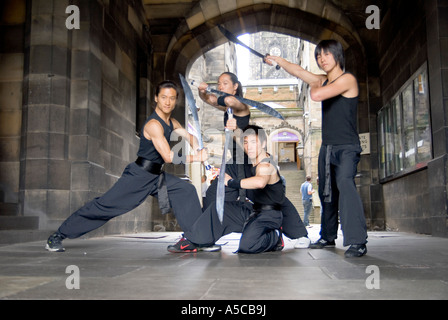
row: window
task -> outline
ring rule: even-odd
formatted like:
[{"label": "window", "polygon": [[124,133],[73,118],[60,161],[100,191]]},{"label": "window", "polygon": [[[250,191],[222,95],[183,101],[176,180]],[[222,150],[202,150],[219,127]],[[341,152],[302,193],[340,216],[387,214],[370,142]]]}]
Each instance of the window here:
[{"label": "window", "polygon": [[379,150],[380,164],[380,179],[384,179],[393,178],[399,175],[408,173],[426,166],[427,162],[432,159],[432,145],[430,124],[427,67],[425,63],[419,70],[403,87],[393,99],[383,108],[378,113]]}]

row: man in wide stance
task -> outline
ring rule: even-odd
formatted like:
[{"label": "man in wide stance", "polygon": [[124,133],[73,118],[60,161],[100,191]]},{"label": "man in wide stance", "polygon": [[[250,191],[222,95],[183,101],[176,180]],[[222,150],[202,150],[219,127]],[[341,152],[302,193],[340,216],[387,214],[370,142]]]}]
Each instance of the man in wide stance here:
[{"label": "man in wide stance", "polygon": [[[53,252],[60,252],[65,251],[61,241],[66,238],[76,238],[102,226],[111,219],[130,211],[138,206],[150,195],[158,199],[160,208],[164,214],[169,212],[171,207],[181,228],[185,231],[189,231],[202,212],[201,206],[194,186],[162,170],[164,163],[171,163],[178,155],[171,151],[169,143],[171,133],[174,131],[187,140],[194,150],[198,150],[197,140],[184,129],[171,115],[176,105],[179,90],[175,83],[168,81],[164,81],[157,87],[155,95],[156,108],[152,115],[148,118],[142,130],[137,160],[126,167],[122,175],[112,188],[102,196],[93,200],[72,214],[47,241],[46,249]],[[208,157],[205,149],[193,155],[183,156],[185,159],[175,159],[181,162],[205,161]]]}]

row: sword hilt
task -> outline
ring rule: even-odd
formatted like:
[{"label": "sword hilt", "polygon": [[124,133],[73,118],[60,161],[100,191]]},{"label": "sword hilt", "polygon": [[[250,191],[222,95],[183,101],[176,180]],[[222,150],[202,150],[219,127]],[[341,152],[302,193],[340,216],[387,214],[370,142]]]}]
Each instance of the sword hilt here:
[{"label": "sword hilt", "polygon": [[[275,70],[279,70],[282,68],[276,63],[278,62],[272,61],[271,60],[272,65],[277,69]],[[270,57],[270,54],[266,54],[265,57],[266,59],[269,55]],[[265,63],[266,63],[264,59],[263,61]]]},{"label": "sword hilt", "polygon": [[[209,171],[207,170],[211,170],[212,166],[209,164],[207,160],[203,162],[204,165],[206,170]],[[200,151],[203,149],[198,150]]]},{"label": "sword hilt", "polygon": [[[232,108],[228,107],[230,108],[227,108],[228,120],[233,119],[233,112]],[[231,131],[230,130],[226,128],[225,130],[227,131]]]},{"label": "sword hilt", "polygon": [[[219,91],[208,86],[206,90],[206,92],[210,94],[214,94],[222,96],[231,96],[233,95],[220,91]],[[199,88],[199,85],[197,81],[193,80],[192,80],[190,84],[195,87],[198,88]]]}]

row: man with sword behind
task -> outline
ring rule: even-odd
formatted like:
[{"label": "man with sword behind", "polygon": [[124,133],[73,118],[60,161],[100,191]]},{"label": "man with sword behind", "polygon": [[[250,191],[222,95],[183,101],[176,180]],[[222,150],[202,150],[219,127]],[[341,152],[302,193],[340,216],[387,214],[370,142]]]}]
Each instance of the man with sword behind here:
[{"label": "man with sword behind", "polygon": [[205,149],[197,152],[193,155],[183,155],[181,160],[172,150],[169,144],[172,132],[176,132],[188,142],[194,150],[198,150],[197,140],[182,127],[179,122],[171,116],[178,100],[179,90],[176,84],[171,81],[163,81],[157,87],[154,99],[156,103],[155,111],[148,118],[141,132],[140,146],[137,160],[126,167],[122,175],[110,190],[101,196],[89,202],[71,215],[47,241],[46,249],[52,252],[65,252],[62,242],[65,238],[73,239],[81,236],[102,226],[109,220],[126,213],[137,207],[150,195],[157,198],[162,214],[168,213],[171,208],[179,224],[183,230],[188,231],[202,212],[196,190],[193,185],[173,175],[164,172],[163,163],[184,162],[203,162],[207,160],[208,156]]},{"label": "man with sword behind", "polygon": [[[235,139],[232,150],[232,160],[227,163],[226,169],[226,173],[234,179],[240,179],[252,177],[251,169],[251,165],[247,160],[247,155],[241,156],[242,147],[237,145],[239,133],[249,125],[250,117],[250,110],[248,105],[242,103],[234,97],[219,97],[206,91],[208,87],[207,83],[201,83],[198,88],[200,97],[203,101],[224,112],[224,125],[235,132]],[[282,231],[289,239],[297,239],[294,247],[300,249],[308,248],[310,244],[307,231],[296,209],[286,196],[281,206],[281,210],[283,214],[283,220]],[[242,86],[235,74],[229,72],[225,72],[218,78],[218,90],[231,95],[242,96]],[[246,199],[245,190],[226,187],[225,198],[226,201],[234,201],[238,200],[243,204]],[[207,209],[209,205],[213,205],[216,198],[217,178],[208,189],[206,198],[203,205],[203,210]],[[227,108],[233,108],[233,119],[228,119]]]},{"label": "man with sword behind", "polygon": [[266,134],[263,129],[257,126],[249,125],[244,130],[243,135],[245,151],[252,164],[253,177],[243,179],[234,179],[226,173],[225,180],[226,185],[235,189],[246,189],[254,201],[253,207],[250,203],[243,203],[236,201],[225,201],[225,212],[223,222],[219,221],[216,206],[210,205],[193,225],[190,230],[184,232],[184,236],[177,244],[168,246],[168,251],[174,253],[196,252],[204,248],[215,248],[214,244],[223,236],[235,232],[242,233],[239,245],[238,252],[252,254],[270,251],[281,251],[284,246],[280,230],[283,218],[281,208],[285,195],[285,188],[276,164],[266,151],[267,139]]}]

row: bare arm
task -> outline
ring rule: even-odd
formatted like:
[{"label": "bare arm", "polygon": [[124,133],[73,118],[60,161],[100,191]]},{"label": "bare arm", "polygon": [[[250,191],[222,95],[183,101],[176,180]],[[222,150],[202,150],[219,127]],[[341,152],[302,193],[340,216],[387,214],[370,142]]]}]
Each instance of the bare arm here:
[{"label": "bare arm", "polygon": [[208,86],[206,83],[201,83],[198,88],[200,97],[203,101],[212,106],[222,111],[226,111],[228,107],[232,108],[234,114],[238,116],[242,113],[245,115],[248,111],[249,107],[241,102],[239,100],[232,96],[225,97],[224,100],[226,106],[222,106],[218,104],[218,97],[213,94],[209,94],[206,90]]},{"label": "bare arm", "polygon": [[144,130],[144,134],[145,138],[152,141],[156,149],[166,163],[172,163],[173,157],[173,153],[170,148],[169,144],[164,135],[164,130],[161,124],[156,120],[151,120],[145,125]]},{"label": "bare arm", "polygon": [[273,56],[266,57],[266,62],[271,65],[273,60],[282,68],[287,72],[296,77],[304,81],[305,83],[310,84],[318,82],[322,83],[328,78],[324,75],[312,73],[304,69],[299,65],[292,63],[281,57]]},{"label": "bare arm", "polygon": [[208,85],[205,83],[201,83],[198,89],[199,95],[199,96],[203,101],[212,106],[222,111],[226,111],[226,107],[218,105],[217,99],[218,99],[215,95],[207,93],[206,88],[207,90]]},{"label": "bare arm", "polygon": [[[164,130],[161,124],[156,120],[151,120],[145,125],[144,132],[145,137],[153,142],[154,146],[165,162],[166,163],[173,163],[174,154],[171,150],[170,146],[164,135]],[[198,149],[197,139],[191,135],[184,129],[181,126],[177,121],[173,119],[174,128],[178,134],[187,140],[194,150]],[[207,153],[205,149],[204,149],[199,152],[192,155],[188,155],[186,160],[189,162],[206,161],[208,157]]]},{"label": "bare arm", "polygon": [[174,130],[178,135],[187,140],[189,144],[194,150],[198,150],[199,148],[199,144],[197,138],[189,133],[188,132],[185,128],[183,128],[177,120],[173,119],[172,119]]},{"label": "bare arm", "polygon": [[188,141],[189,145],[191,146],[194,151],[194,155],[187,155],[186,160],[187,163],[196,162],[203,162],[207,160],[208,159],[208,155],[206,149],[199,150],[199,144],[197,138],[189,133],[186,129],[182,127],[178,121],[174,119],[172,119],[173,124],[175,132],[180,136]]},{"label": "bare arm", "polygon": [[[268,163],[262,163],[257,166],[257,171],[255,176],[241,180],[240,183],[242,189],[261,189],[265,188],[267,184],[272,184],[277,182],[279,178],[278,177],[276,169],[272,165]],[[227,182],[233,178],[226,173],[225,179],[225,183],[227,186]]]},{"label": "bare arm", "polygon": [[359,91],[357,81],[353,75],[349,74],[345,74],[333,82],[324,86],[319,82],[312,83],[310,86],[311,90],[310,91],[311,99],[318,102],[322,101],[341,95],[347,98],[351,98],[359,96]]}]

